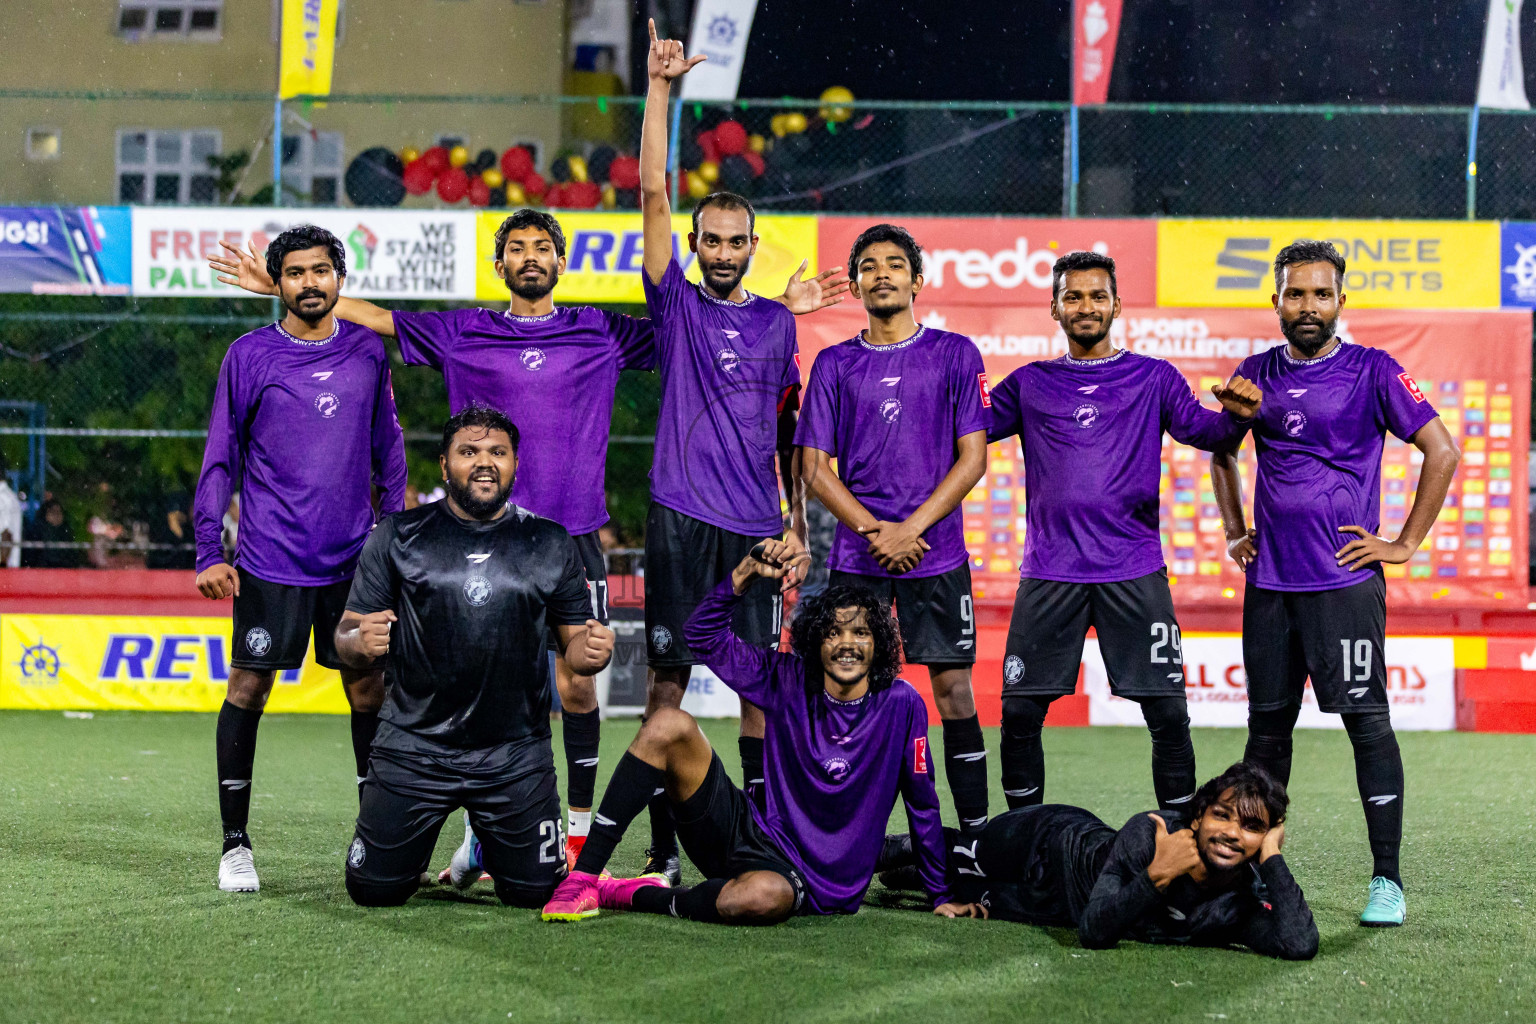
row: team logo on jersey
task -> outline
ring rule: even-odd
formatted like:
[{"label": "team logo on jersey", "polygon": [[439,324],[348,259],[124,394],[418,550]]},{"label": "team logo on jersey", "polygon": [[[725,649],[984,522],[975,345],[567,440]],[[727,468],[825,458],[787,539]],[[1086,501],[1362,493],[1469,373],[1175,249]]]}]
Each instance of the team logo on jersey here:
[{"label": "team logo on jersey", "polygon": [[1096,422],[1099,417],[1100,413],[1096,406],[1084,403],[1074,410],[1073,417],[1076,423],[1083,428],[1091,428]]},{"label": "team logo on jersey", "polygon": [[674,640],[670,631],[666,626],[657,625],[651,629],[649,636],[651,646],[653,651],[658,654],[665,654],[671,647]]},{"label": "team logo on jersey", "polygon": [[1295,437],[1300,435],[1307,422],[1305,415],[1300,410],[1290,410],[1285,415],[1283,421],[1284,428],[1289,435]]},{"label": "team logo on jersey", "polygon": [[845,758],[836,756],[826,759],[822,764],[823,769],[830,780],[834,782],[842,782],[851,771],[851,765]]},{"label": "team logo on jersey", "polygon": [[899,416],[902,408],[900,400],[894,398],[890,398],[881,402],[878,409],[879,414],[886,423],[893,424]]},{"label": "team logo on jersey", "polygon": [[523,349],[519,358],[524,367],[530,371],[539,371],[547,360],[545,354],[541,349],[534,347]]},{"label": "team logo on jersey", "polygon": [[245,645],[249,653],[256,657],[261,657],[267,654],[271,648],[272,642],[270,634],[263,627],[253,627],[245,634]]},{"label": "team logo on jersey", "polygon": [[915,737],[913,742],[914,762],[913,768],[914,774],[928,774],[927,745],[927,738],[923,736]]},{"label": "team logo on jersey", "polygon": [[360,837],[354,839],[350,847],[347,859],[348,865],[355,870],[362,866],[366,858],[366,846]]},{"label": "team logo on jersey", "polygon": [[991,408],[992,404],[990,393],[990,385],[987,373],[983,372],[978,375],[978,382],[982,406],[985,408]]},{"label": "team logo on jersey", "polygon": [[730,348],[720,349],[717,355],[717,361],[722,371],[729,373],[733,372],[740,366],[740,358],[737,352]]},{"label": "team logo on jersey", "polygon": [[487,603],[493,592],[492,584],[485,576],[477,574],[469,577],[464,581],[463,590],[467,601],[473,606],[480,607]]},{"label": "team logo on jersey", "polygon": [[1003,677],[1006,686],[1016,684],[1023,679],[1025,670],[1023,659],[1017,655],[1008,655],[1005,659],[1003,667]]},{"label": "team logo on jersey", "polygon": [[740,336],[740,332],[722,328],[723,335],[728,339],[734,339]]},{"label": "team logo on jersey", "polygon": [[338,396],[330,392],[322,392],[315,400],[315,407],[323,418],[333,418],[339,409],[340,403]]},{"label": "team logo on jersey", "polygon": [[1427,400],[1413,377],[1408,372],[1404,372],[1398,375],[1399,380],[1409,392],[1416,402],[1421,403]]}]

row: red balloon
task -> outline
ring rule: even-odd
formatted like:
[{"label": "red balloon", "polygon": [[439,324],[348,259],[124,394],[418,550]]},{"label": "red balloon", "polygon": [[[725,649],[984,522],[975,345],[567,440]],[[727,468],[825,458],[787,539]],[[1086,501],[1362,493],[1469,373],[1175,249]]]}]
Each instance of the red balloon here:
[{"label": "red balloon", "polygon": [[566,206],[578,209],[594,209],[601,204],[602,189],[597,183],[589,181],[569,184],[564,187],[564,200]]},{"label": "red balloon", "polygon": [[702,152],[703,160],[718,162],[721,155],[715,134],[709,131],[701,132],[695,139]]},{"label": "red balloon", "polygon": [[543,205],[550,207],[566,207],[566,186],[561,183],[556,183],[549,186],[544,194]]},{"label": "red balloon", "polygon": [[491,188],[478,176],[469,180],[468,189],[468,195],[471,205],[477,207],[485,207],[489,205]]},{"label": "red balloon", "polygon": [[500,159],[500,167],[505,178],[510,181],[523,182],[526,186],[525,177],[535,172],[532,154],[525,148],[521,146],[513,146],[503,152]]},{"label": "red balloon", "polygon": [[449,168],[450,164],[448,150],[441,146],[432,146],[422,153],[420,160],[424,162],[433,170],[434,174],[439,173]]},{"label": "red balloon", "polygon": [[622,155],[615,158],[610,165],[610,183],[618,190],[638,188],[640,177],[639,162],[637,158],[627,155]]},{"label": "red balloon", "polygon": [[545,194],[547,186],[545,179],[536,172],[530,172],[521,179],[526,193],[531,199]]},{"label": "red balloon", "polygon": [[714,136],[715,144],[721,156],[729,156],[738,155],[748,148],[748,134],[745,128],[738,122],[729,120],[720,123],[714,130]]},{"label": "red balloon", "polygon": [[765,171],[766,167],[764,159],[761,154],[748,149],[738,155],[745,160],[752,169],[753,177],[760,177]]},{"label": "red balloon", "polygon": [[470,190],[470,183],[467,173],[461,168],[449,168],[440,175],[437,184],[437,194],[446,203],[456,203],[464,199]]},{"label": "red balloon", "polygon": [[432,167],[428,165],[424,158],[419,158],[406,166],[402,175],[403,182],[408,193],[412,195],[423,195],[430,191],[436,176]]}]

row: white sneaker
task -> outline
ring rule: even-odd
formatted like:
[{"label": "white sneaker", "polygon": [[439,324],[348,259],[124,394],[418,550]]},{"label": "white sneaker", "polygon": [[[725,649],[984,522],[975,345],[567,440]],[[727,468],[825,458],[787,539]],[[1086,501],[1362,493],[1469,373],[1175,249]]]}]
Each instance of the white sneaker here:
[{"label": "white sneaker", "polygon": [[219,889],[229,892],[259,892],[259,881],[254,865],[251,847],[237,846],[222,855],[219,867]]},{"label": "white sneaker", "polygon": [[466,811],[465,816],[465,831],[463,840],[452,856],[449,867],[441,871],[438,877],[439,884],[450,884],[461,890],[467,889],[482,877],[481,865],[478,860],[477,842]]}]

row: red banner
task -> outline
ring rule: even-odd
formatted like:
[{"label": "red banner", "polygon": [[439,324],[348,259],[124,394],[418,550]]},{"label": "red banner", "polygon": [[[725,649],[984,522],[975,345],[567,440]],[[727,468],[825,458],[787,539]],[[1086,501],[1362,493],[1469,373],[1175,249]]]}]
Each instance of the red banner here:
[{"label": "red banner", "polygon": [[[1525,311],[1448,312],[1364,310],[1342,319],[1340,333],[1356,343],[1385,349],[1401,361],[1436,408],[1464,453],[1441,516],[1424,547],[1407,564],[1386,566],[1391,601],[1410,606],[1526,606],[1528,466],[1532,324]],[[1164,549],[1177,602],[1188,605],[1239,604],[1244,576],[1227,557],[1206,454],[1165,439],[1161,515]],[[1273,312],[1265,310],[1128,308],[1114,326],[1116,345],[1168,359],[1180,368],[1197,394],[1208,395],[1210,384],[1225,380],[1244,357],[1282,342]],[[1012,598],[1024,532],[1023,467],[1016,441],[990,446],[988,474],[964,502],[966,536],[979,598]],[[981,350],[993,387],[1022,363],[1064,354],[1067,343],[1043,304],[1028,308],[979,308],[950,304],[919,309],[925,323],[970,335]],[[1418,478],[1417,450],[1389,435],[1382,462],[1382,534],[1396,537],[1410,510]],[[799,321],[804,372],[821,348],[853,336],[867,323],[861,306],[851,301]],[[1243,476],[1250,517],[1254,468],[1251,441],[1242,448]]]},{"label": "red banner", "polygon": [[1113,65],[1122,11],[1122,0],[1074,0],[1073,103],[1080,105],[1102,104],[1106,102]]},{"label": "red banner", "polygon": [[[898,222],[912,233],[924,251],[924,286],[919,305],[1046,306],[1050,302],[1052,266],[1060,255],[1075,250],[1093,250],[1108,254],[1117,261],[1117,289],[1125,305],[1154,305],[1156,301],[1156,222],[1149,220],[1053,220],[1017,218],[901,217]],[[820,267],[846,266],[851,246],[860,233],[878,221],[869,217],[820,217],[818,259]]]}]

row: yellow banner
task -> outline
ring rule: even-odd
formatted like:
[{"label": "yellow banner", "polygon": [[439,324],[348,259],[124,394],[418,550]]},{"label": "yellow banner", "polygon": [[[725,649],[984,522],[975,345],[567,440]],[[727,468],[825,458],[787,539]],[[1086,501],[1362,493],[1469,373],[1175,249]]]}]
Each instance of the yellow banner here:
[{"label": "yellow banner", "polygon": [[284,99],[300,95],[328,95],[331,89],[338,12],[341,0],[283,0],[282,5],[279,86],[279,96]]},{"label": "yellow banner", "polygon": [[[567,269],[556,289],[555,298],[558,303],[643,303],[642,267],[643,249],[642,218],[638,212],[617,213],[556,213],[567,241]],[[759,244],[744,284],[749,291],[769,297],[780,296],[791,273],[808,258],[807,277],[817,273],[818,230],[816,216],[757,216],[756,222]],[[476,235],[476,299],[506,303],[509,296],[508,286],[495,272],[494,235],[507,213],[480,213]],[[691,216],[682,214],[673,216],[673,246],[689,280],[700,280],[695,255],[688,251],[687,237],[691,227]]]},{"label": "yellow banner", "polygon": [[1347,268],[1344,286],[1349,308],[1486,308],[1499,306],[1500,227],[1495,222],[1351,220],[1162,220],[1158,221],[1157,302],[1164,307],[1267,307],[1274,292],[1272,260],[1281,247],[1301,238],[1327,239],[1346,256]]},{"label": "yellow banner", "polygon": [[[229,672],[232,624],[229,618],[41,615],[0,615],[0,708],[41,709],[106,709],[176,711],[217,711],[224,700]],[[349,710],[337,673],[315,664],[312,646],[301,669],[279,673],[267,711],[344,713]]]}]

